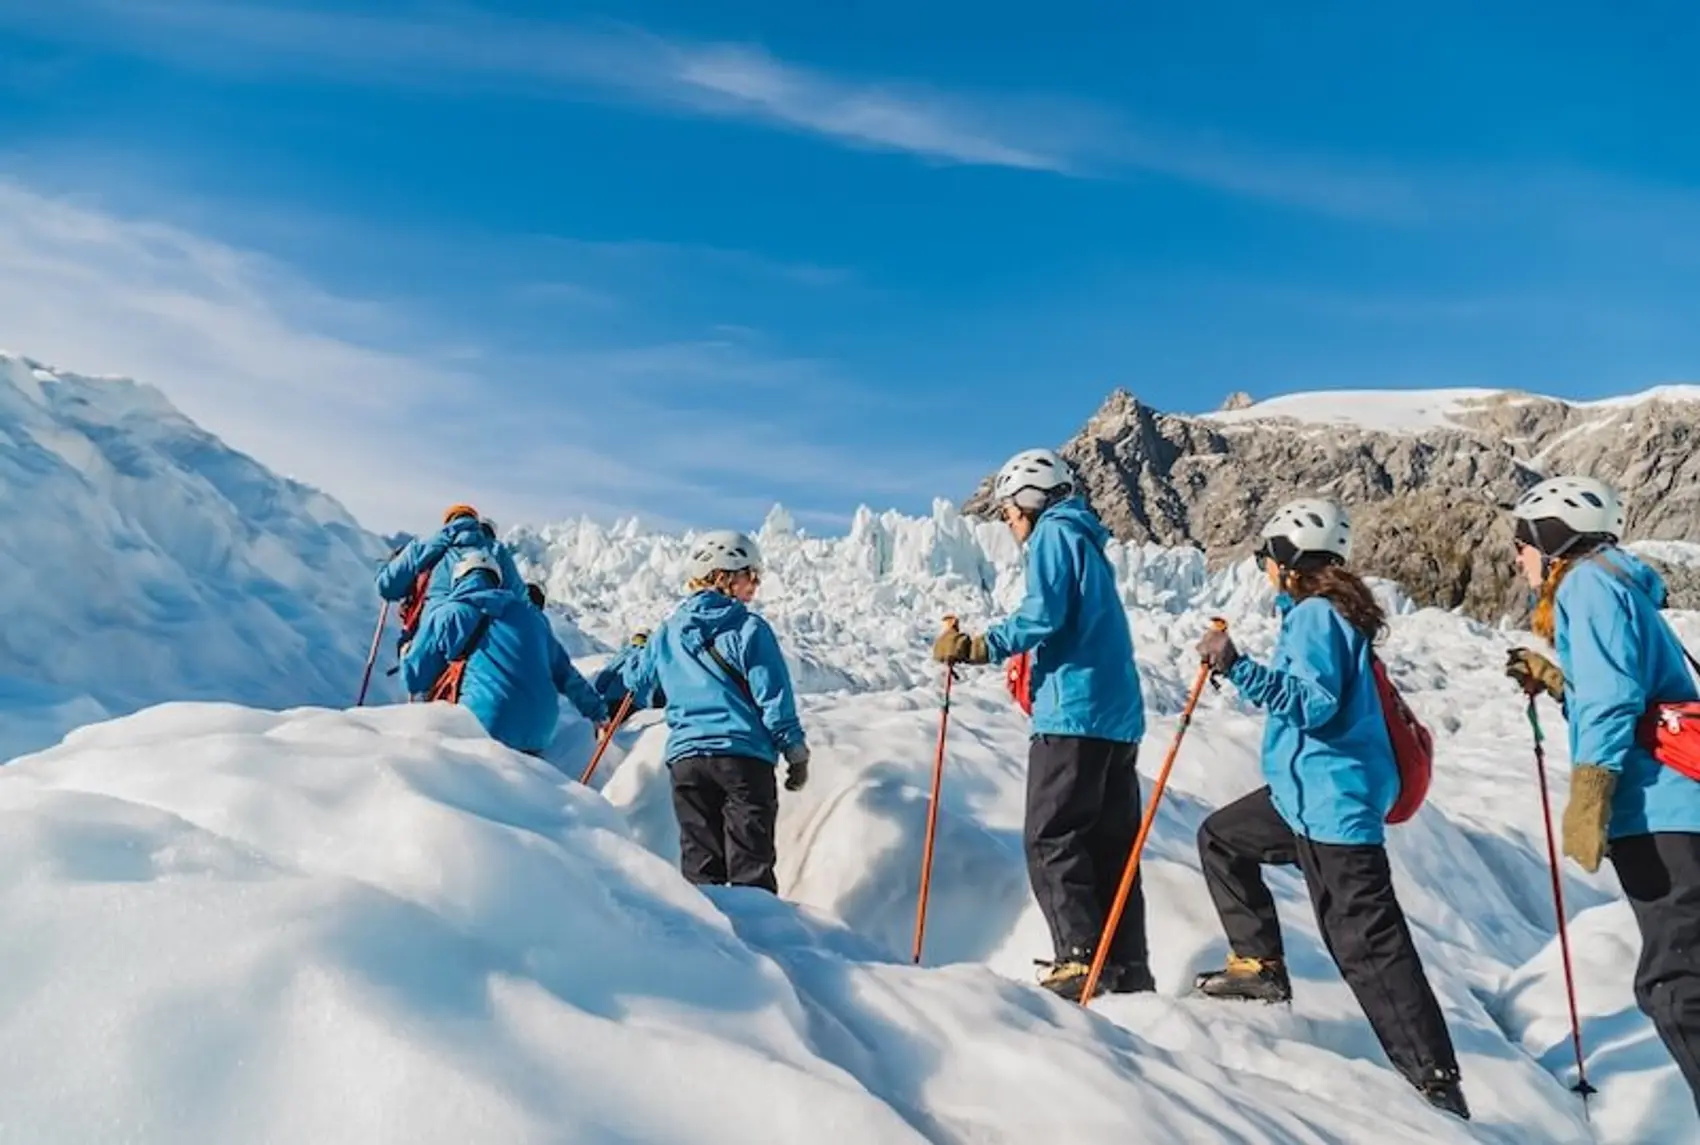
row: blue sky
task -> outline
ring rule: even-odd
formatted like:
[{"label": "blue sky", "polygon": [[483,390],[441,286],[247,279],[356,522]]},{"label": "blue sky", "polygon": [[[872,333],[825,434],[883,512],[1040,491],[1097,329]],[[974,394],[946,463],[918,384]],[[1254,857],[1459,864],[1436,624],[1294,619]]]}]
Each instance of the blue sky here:
[{"label": "blue sky", "polygon": [[1485,385],[1587,397],[1700,376],[1700,95],[1691,80],[1700,16],[1694,5],[1235,3],[631,3],[325,4],[191,0],[0,0],[0,345],[75,369],[141,376],[233,443],[340,496],[373,528],[417,527],[443,503],[470,495],[501,521],[640,513],[664,525],[754,525],[780,499],[807,525],[829,530],[860,503],[923,511],[935,495],[959,498],[1011,451],[1066,439],[1115,385],[1170,411],[1213,409],[1232,390]]}]

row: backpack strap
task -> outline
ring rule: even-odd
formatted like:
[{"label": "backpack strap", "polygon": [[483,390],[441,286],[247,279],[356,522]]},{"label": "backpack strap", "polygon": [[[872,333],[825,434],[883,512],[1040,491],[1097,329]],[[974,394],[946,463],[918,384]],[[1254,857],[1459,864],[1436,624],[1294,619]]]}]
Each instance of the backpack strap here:
[{"label": "backpack strap", "polygon": [[704,650],[722,671],[736,689],[759,713],[760,709],[754,698],[753,691],[746,677],[735,668],[718,649],[714,637],[704,644]]},{"label": "backpack strap", "polygon": [[488,631],[494,617],[486,612],[457,653],[434,683],[427,697],[433,700],[441,699],[458,704],[460,685],[469,658],[482,642]]},{"label": "backpack strap", "polygon": [[[738,692],[751,706],[757,717],[757,722],[769,739],[773,740],[773,734],[767,727],[760,706],[746,677],[734,667],[718,649],[714,637],[704,643],[704,650],[721,670]],[[699,664],[713,675],[713,671],[696,656]]]}]

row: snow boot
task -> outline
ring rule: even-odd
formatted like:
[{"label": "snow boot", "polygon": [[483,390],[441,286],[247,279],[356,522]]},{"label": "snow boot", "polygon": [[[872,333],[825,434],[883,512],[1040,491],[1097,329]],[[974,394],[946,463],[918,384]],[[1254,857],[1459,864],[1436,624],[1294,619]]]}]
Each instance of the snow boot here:
[{"label": "snow boot", "polygon": [[[1074,947],[1065,955],[1051,962],[1036,959],[1036,965],[1042,968],[1038,981],[1042,987],[1067,1000],[1079,1002],[1092,966],[1093,952]],[[1106,967],[1098,985],[1096,993],[1102,993],[1111,987],[1112,967]]]},{"label": "snow boot", "polygon": [[1195,992],[1206,997],[1270,1003],[1288,1003],[1292,997],[1291,984],[1284,963],[1279,960],[1262,960],[1230,954],[1227,966],[1220,970],[1200,975],[1195,979]]},{"label": "snow boot", "polygon": [[1467,1121],[1472,1118],[1461,1087],[1458,1071],[1436,1068],[1429,1071],[1414,1083],[1424,1099],[1436,1108]]},{"label": "snow boot", "polygon": [[1144,965],[1122,964],[1112,964],[1106,967],[1104,975],[1106,991],[1113,994],[1153,993],[1157,988],[1150,969]]}]

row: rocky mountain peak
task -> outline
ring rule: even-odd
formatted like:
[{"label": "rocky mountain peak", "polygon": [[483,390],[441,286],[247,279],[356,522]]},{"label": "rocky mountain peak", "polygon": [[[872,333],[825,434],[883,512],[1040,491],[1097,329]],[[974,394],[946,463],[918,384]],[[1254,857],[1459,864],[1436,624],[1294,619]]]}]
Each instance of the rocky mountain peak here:
[{"label": "rocky mountain peak", "polygon": [[[1543,476],[1586,472],[1612,482],[1625,496],[1631,539],[1700,542],[1700,387],[1671,387],[1636,397],[1578,404],[1516,392],[1459,390],[1296,395],[1260,403],[1235,393],[1216,414],[1165,414],[1116,389],[1060,452],[1074,466],[1089,501],[1115,535],[1126,541],[1202,547],[1217,563],[1245,556],[1265,518],[1283,501],[1306,494],[1335,497],[1352,507],[1360,541],[1354,562],[1366,572],[1400,581],[1419,603],[1463,609],[1486,620],[1523,611],[1527,594],[1514,578],[1506,507]],[[1675,600],[1700,602],[1700,578],[1692,569],[1666,568]],[[989,480],[965,505],[969,512],[989,510]]]}]

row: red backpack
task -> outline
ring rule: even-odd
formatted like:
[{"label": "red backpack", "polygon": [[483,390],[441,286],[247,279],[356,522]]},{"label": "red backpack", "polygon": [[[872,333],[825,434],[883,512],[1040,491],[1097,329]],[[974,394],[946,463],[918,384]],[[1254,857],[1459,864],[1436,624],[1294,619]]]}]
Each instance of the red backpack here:
[{"label": "red backpack", "polygon": [[434,561],[427,564],[417,575],[408,595],[402,600],[398,612],[400,631],[399,644],[404,645],[411,642],[418,629],[424,609],[426,594],[433,571],[438,562]]},{"label": "red backpack", "polygon": [[[1638,726],[1638,742],[1661,764],[1691,779],[1700,781],[1700,701],[1654,703],[1644,714]],[[1700,676],[1700,663],[1684,648],[1684,655],[1693,670]]]},{"label": "red backpack", "polygon": [[1388,824],[1399,824],[1413,818],[1425,800],[1432,780],[1433,766],[1433,736],[1411,710],[1393,683],[1382,662],[1371,653],[1372,672],[1400,778],[1400,794],[1385,818]]},{"label": "red backpack", "polygon": [[1013,700],[1024,713],[1031,718],[1032,712],[1031,679],[1031,654],[1026,651],[1008,659],[1005,670],[1005,685]]}]

